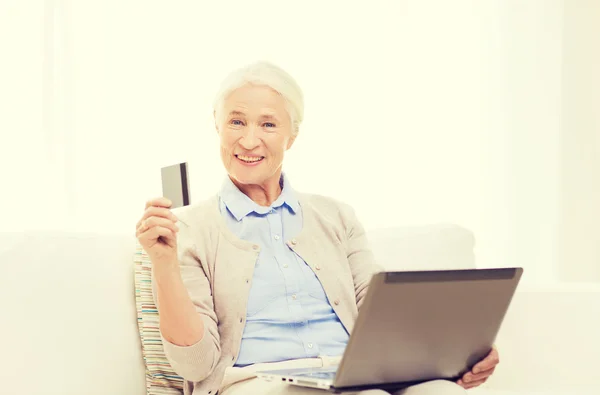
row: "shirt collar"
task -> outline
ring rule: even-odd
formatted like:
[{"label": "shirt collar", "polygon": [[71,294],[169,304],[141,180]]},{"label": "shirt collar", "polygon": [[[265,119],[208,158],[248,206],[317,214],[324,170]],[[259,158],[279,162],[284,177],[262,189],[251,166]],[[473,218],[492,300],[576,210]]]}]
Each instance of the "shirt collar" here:
[{"label": "shirt collar", "polygon": [[282,191],[279,197],[268,207],[260,206],[238,189],[228,176],[225,179],[221,188],[220,196],[227,208],[238,221],[239,221],[252,212],[259,214],[267,214],[271,209],[286,205],[295,214],[299,209],[299,203],[295,193],[283,171],[280,180],[282,187]]}]

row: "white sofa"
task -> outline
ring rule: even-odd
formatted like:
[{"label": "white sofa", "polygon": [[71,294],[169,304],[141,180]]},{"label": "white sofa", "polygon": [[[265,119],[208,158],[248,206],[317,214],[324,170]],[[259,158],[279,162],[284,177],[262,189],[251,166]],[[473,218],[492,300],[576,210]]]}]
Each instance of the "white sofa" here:
[{"label": "white sofa", "polygon": [[[2,343],[0,350],[0,394],[39,395],[50,394],[73,395],[145,395],[144,369],[138,335],[134,299],[132,261],[134,242],[133,236],[127,236],[54,232],[0,233],[0,332]],[[501,356],[501,363],[492,379],[483,387],[469,392],[478,394],[600,394],[600,286],[561,286],[531,289],[521,286],[517,292],[497,340]],[[394,229],[385,229],[369,232],[376,256],[384,266],[391,269],[470,267],[474,265],[473,249],[474,239],[469,231],[453,226],[436,226]]]}]

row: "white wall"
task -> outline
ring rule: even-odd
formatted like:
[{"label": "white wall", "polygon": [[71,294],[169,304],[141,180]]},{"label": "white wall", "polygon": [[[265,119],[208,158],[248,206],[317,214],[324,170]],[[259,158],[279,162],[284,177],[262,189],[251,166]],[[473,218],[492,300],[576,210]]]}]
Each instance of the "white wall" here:
[{"label": "white wall", "polygon": [[44,9],[41,3],[29,5],[15,1],[1,1],[0,6],[0,171],[0,206],[4,209],[0,225],[1,230],[22,230],[22,218],[40,217],[26,213],[25,209],[34,205],[37,200],[31,193],[45,189],[48,185],[43,185],[44,178],[39,175],[45,169],[37,164],[46,161],[46,157],[43,108],[44,96]]},{"label": "white wall", "polygon": [[[372,1],[358,5],[343,1],[293,3],[276,1],[177,2],[54,0],[56,28],[53,46],[13,22],[32,55],[26,59],[35,71],[16,66],[10,72],[18,78],[13,90],[26,86],[36,108],[26,101],[17,104],[21,112],[8,121],[29,133],[19,136],[24,151],[39,159],[46,153],[39,136],[52,136],[54,166],[35,164],[45,182],[25,186],[35,197],[23,200],[11,196],[11,205],[18,207],[1,228],[58,227],[131,233],[147,198],[160,194],[159,167],[182,161],[190,162],[192,199],[202,199],[217,192],[224,173],[220,164],[210,105],[217,85],[230,69],[258,59],[273,60],[295,75],[306,94],[306,119],[299,138],[286,159],[285,167],[297,189],[335,196],[353,205],[368,228],[453,221],[475,231],[477,239],[477,258],[481,266],[526,266],[525,281],[552,281],[558,277],[561,153],[561,98],[563,50],[568,50],[563,33],[563,0],[508,1]],[[39,85],[43,81],[52,86],[45,108],[53,110],[52,122],[34,123],[40,113]],[[40,48],[59,66],[50,75],[40,67]],[[36,18],[16,2],[12,5],[38,30],[43,9]],[[20,45],[8,50],[22,56]],[[33,215],[22,216],[27,204]],[[35,72],[39,81],[27,79]],[[575,91],[570,98],[575,101],[580,99]],[[12,172],[11,184],[19,180]],[[13,152],[11,164],[19,159]],[[577,72],[577,62],[569,70]]]},{"label": "white wall", "polygon": [[563,61],[561,160],[561,183],[560,196],[561,200],[560,223],[560,278],[569,281],[600,281],[600,73],[600,2],[596,0],[580,0],[573,2],[565,2]]}]

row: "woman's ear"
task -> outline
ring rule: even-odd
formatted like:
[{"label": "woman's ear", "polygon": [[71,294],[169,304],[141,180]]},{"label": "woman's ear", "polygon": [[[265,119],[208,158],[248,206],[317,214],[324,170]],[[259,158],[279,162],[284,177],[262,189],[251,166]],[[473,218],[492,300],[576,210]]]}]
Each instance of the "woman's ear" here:
[{"label": "woman's ear", "polygon": [[299,126],[296,122],[292,123],[292,135],[288,141],[286,150],[289,150],[292,146],[298,134],[299,128]]},{"label": "woman's ear", "polygon": [[286,150],[289,150],[292,146],[296,138],[296,136],[292,136],[288,141],[287,145]]}]

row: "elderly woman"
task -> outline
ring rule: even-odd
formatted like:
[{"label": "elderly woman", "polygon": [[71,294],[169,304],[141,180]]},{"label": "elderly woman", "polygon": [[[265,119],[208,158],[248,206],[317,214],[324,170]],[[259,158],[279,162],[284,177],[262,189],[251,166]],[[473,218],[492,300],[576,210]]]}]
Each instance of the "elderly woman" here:
[{"label": "elderly woman", "polygon": [[[300,88],[291,76],[272,64],[261,62],[233,72],[224,82],[214,104],[215,127],[220,138],[221,157],[228,174],[217,197],[183,208],[176,217],[170,210],[171,202],[163,197],[148,201],[136,235],[152,262],[153,290],[160,317],[160,330],[166,356],[174,370],[185,379],[185,393],[230,395],[247,394],[316,394],[320,391],[289,386],[284,383],[260,381],[253,373],[259,370],[315,366],[336,363],[342,355],[373,274],[379,270],[370,251],[364,229],[349,206],[334,199],[295,191],[282,169],[284,153],[294,145],[303,116],[303,96]],[[492,372],[497,362],[496,350],[456,383],[440,380],[409,387],[397,394],[464,394],[464,389],[482,384]],[[385,394],[380,389],[362,392]]]}]

